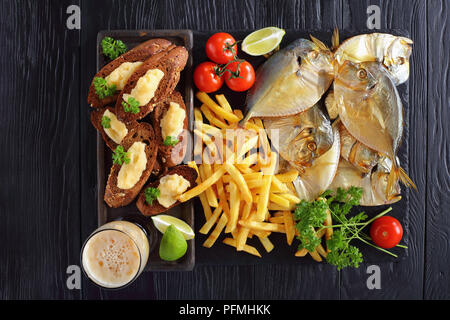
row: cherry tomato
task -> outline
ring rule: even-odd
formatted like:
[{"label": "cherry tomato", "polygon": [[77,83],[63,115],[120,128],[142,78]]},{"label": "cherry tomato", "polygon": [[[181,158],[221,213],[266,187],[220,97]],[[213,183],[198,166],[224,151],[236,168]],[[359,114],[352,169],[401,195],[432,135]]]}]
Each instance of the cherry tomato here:
[{"label": "cherry tomato", "polygon": [[228,70],[223,75],[225,78],[225,82],[230,89],[234,91],[239,91],[237,92],[245,91],[252,87],[254,83],[255,79],[255,72],[252,66],[249,62],[245,61],[237,61],[229,64],[226,69]]},{"label": "cherry tomato", "polygon": [[374,243],[380,247],[387,249],[395,247],[399,243],[402,238],[403,234],[403,228],[398,220],[390,216],[382,216],[373,222],[370,228],[370,235]]},{"label": "cherry tomato", "polygon": [[209,59],[219,64],[224,64],[234,59],[233,52],[228,48],[232,46],[235,56],[237,53],[237,45],[233,45],[237,42],[230,34],[221,32],[222,33],[217,33],[211,36],[208,40],[206,44],[206,53]]},{"label": "cherry tomato", "polygon": [[219,77],[216,73],[216,69],[218,65],[212,62],[203,62],[197,66],[194,72],[194,82],[196,86],[199,90],[204,92],[209,93],[216,91],[221,88],[224,82],[223,77]]}]

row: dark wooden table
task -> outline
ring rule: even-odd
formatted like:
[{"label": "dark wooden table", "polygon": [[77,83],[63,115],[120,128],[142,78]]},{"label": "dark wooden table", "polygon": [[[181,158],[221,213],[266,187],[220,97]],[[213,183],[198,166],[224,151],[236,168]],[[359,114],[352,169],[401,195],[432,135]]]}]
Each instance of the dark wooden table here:
[{"label": "dark wooden table", "polygon": [[[1,22],[0,77],[1,116],[0,163],[0,298],[8,299],[256,299],[450,299],[450,237],[449,94],[448,90],[450,42],[448,18],[450,2],[446,0],[367,0],[277,1],[241,0],[219,1],[106,1],[74,0],[52,1],[2,1],[0,5]],[[411,193],[411,210],[407,237],[410,253],[402,261],[379,264],[381,275],[381,290],[369,290],[366,285],[368,264],[364,264],[358,269],[347,269],[340,272],[326,264],[223,266],[196,266],[193,272],[145,273],[128,288],[118,291],[99,290],[84,279],[81,290],[66,288],[67,270],[68,265],[79,265],[79,253],[82,242],[96,227],[96,173],[95,132],[89,122],[86,100],[88,84],[95,71],[95,44],[97,32],[103,29],[185,29],[202,30],[245,29],[252,30],[267,26],[276,26],[288,29],[330,30],[334,28],[356,30],[366,29],[368,5],[377,5],[381,10],[381,29],[406,29],[414,41],[409,90],[409,118],[411,141],[408,172],[417,185],[419,191]],[[69,30],[66,25],[69,5],[77,5],[81,10],[81,29]]]}]

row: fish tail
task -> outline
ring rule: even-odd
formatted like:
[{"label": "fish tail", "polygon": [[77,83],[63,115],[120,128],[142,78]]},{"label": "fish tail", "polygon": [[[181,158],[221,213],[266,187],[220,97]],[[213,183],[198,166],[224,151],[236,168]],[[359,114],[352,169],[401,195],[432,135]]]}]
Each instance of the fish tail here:
[{"label": "fish tail", "polygon": [[339,47],[339,32],[337,27],[335,27],[335,28],[332,35],[331,41],[332,45],[331,49],[334,51],[335,50]]},{"label": "fish tail", "polygon": [[396,182],[400,180],[405,186],[415,188],[413,189],[417,190],[417,188],[413,181],[411,180],[404,170],[404,169],[397,165],[396,161],[393,161],[393,166],[389,174],[388,178],[386,191],[386,195],[388,198],[395,192],[394,187],[396,183]]}]

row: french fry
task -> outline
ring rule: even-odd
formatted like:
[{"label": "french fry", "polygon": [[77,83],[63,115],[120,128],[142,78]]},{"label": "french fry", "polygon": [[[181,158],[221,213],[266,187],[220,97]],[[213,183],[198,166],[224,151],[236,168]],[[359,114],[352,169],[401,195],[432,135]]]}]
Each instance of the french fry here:
[{"label": "french fry", "polygon": [[269,231],[265,231],[253,229],[251,230],[250,231],[250,232],[259,238],[263,238],[267,237],[272,233]]},{"label": "french fry", "polygon": [[[229,121],[232,122],[238,122],[239,118],[234,114],[232,112],[228,112],[228,111],[221,107],[215,102],[211,99],[207,93],[199,91],[196,95],[197,98],[213,112],[224,119]],[[205,113],[203,109],[201,110]]]},{"label": "french fry", "polygon": [[236,243],[236,249],[237,251],[241,251],[244,250],[249,231],[251,231],[247,228],[243,227],[241,227],[237,236]]},{"label": "french fry", "polygon": [[252,172],[254,173],[244,174],[243,175],[243,176],[246,181],[251,180],[257,179],[261,179],[263,175],[262,172]]},{"label": "french fry", "polygon": [[316,248],[314,251],[309,251],[309,253],[314,260],[318,262],[321,262],[322,260],[321,256],[318,253]]},{"label": "french fry", "polygon": [[[243,249],[243,251],[256,256],[261,257],[261,256],[255,247],[251,246],[246,244]],[[223,244],[224,243],[231,246],[236,247],[236,240],[231,238],[226,238],[223,240]]]},{"label": "french fry", "polygon": [[258,237],[258,238],[264,247],[266,251],[268,253],[272,251],[274,247],[273,243],[270,241],[268,237],[262,238]]},{"label": "french fry", "polygon": [[293,170],[288,171],[280,174],[277,174],[276,177],[279,181],[284,182],[293,182],[298,176],[298,171],[293,169]]},{"label": "french fry", "polygon": [[[206,197],[208,201],[210,207],[212,207],[216,208],[218,205],[217,197],[214,190],[213,186],[210,187],[205,190]],[[212,173],[211,165],[209,164],[201,164],[199,168],[200,173],[202,181],[206,181],[207,177],[211,176],[213,172]]]},{"label": "french fry", "polygon": [[279,196],[286,199],[287,200],[291,203],[296,204],[300,203],[301,200],[297,197],[296,196],[291,194],[292,193],[285,193],[281,194],[278,194],[278,196]]},{"label": "french fry", "polygon": [[214,224],[215,224],[222,212],[222,206],[220,203],[217,208],[216,208],[211,216],[202,227],[199,231],[200,233],[205,234],[209,233],[210,230]]},{"label": "french fry", "polygon": [[203,244],[204,247],[208,247],[208,248],[212,247],[215,242],[226,225],[228,220],[226,216],[227,215],[222,214],[215,228],[208,238],[207,238]]},{"label": "french fry", "polygon": [[[228,217],[230,216],[230,212],[227,198],[224,188],[222,176],[216,183],[219,199],[219,204],[222,204],[223,210],[227,216]],[[215,167],[215,171],[217,171],[216,169],[216,165]]]},{"label": "french fry", "polygon": [[263,184],[263,181],[261,180],[247,180],[247,185],[249,189],[252,189],[261,188]]},{"label": "french fry", "polygon": [[289,188],[277,178],[275,174],[272,178],[271,192],[274,193],[286,193],[290,192]]},{"label": "french fry", "polygon": [[327,256],[327,253],[323,247],[322,244],[319,244],[316,248],[317,252],[324,258],[328,257]]},{"label": "french fry", "polygon": [[284,211],[283,214],[284,223],[286,232],[286,237],[288,245],[291,245],[293,240],[295,236],[295,226],[293,218],[291,212],[287,211]]},{"label": "french fry", "polygon": [[201,193],[200,195],[199,193],[199,198],[201,202],[203,209],[206,221],[207,220],[212,216],[212,214],[211,207],[210,207],[205,193]]},{"label": "french fry", "polygon": [[269,222],[274,223],[280,224],[284,224],[284,217],[280,216],[281,217],[271,217],[269,218]]},{"label": "french fry", "polygon": [[229,185],[230,187],[230,217],[227,226],[225,230],[226,233],[234,231],[237,225],[239,213],[240,201],[240,196],[239,191],[236,184],[232,181],[231,181]]},{"label": "french fry", "polygon": [[296,258],[297,257],[302,257],[306,256],[307,252],[308,253],[307,249],[303,248],[299,250],[295,253]]},{"label": "french fry", "polygon": [[244,201],[248,203],[252,203],[252,196],[245,180],[243,176],[239,171],[237,168],[232,165],[227,163],[226,162],[223,166],[232,178],[235,183],[239,186],[240,192],[242,196]]},{"label": "french fry", "polygon": [[249,216],[253,206],[253,203],[245,203],[243,208],[241,218],[244,220],[248,219]]},{"label": "french fry", "polygon": [[242,111],[238,109],[234,110],[233,109],[233,113],[239,118],[239,121],[243,119],[244,117]]},{"label": "french fry", "polygon": [[254,229],[257,230],[274,232],[285,233],[285,226],[281,224],[277,224],[268,222],[250,221],[246,220],[242,220],[238,222],[241,226],[246,227],[250,229]]},{"label": "french fry", "polygon": [[223,122],[225,121],[221,119],[214,115],[208,107],[204,104],[200,107],[200,108],[203,114],[207,119],[211,125],[214,125],[219,128],[224,129],[228,128],[229,127],[227,123]]},{"label": "french fry", "polygon": [[269,196],[270,201],[279,205],[283,207],[289,207],[290,204],[288,200],[284,198],[279,196],[279,195],[272,193],[270,193]]},{"label": "french fry", "polygon": [[217,101],[223,109],[224,109],[229,112],[233,112],[233,111],[228,101],[224,95],[222,94],[218,95],[215,96],[215,97]]},{"label": "french fry", "polygon": [[268,207],[268,209],[272,211],[277,210],[286,211],[291,211],[295,209],[295,204],[291,204],[287,207],[279,206],[281,205],[271,202],[269,202]]},{"label": "french fry", "polygon": [[214,136],[222,136],[222,131],[219,129],[215,127],[205,123],[200,123],[198,127],[195,128],[198,130],[200,130],[205,133]]},{"label": "french fry", "polygon": [[199,184],[193,188],[182,194],[177,199],[181,202],[185,202],[205,191],[206,189],[210,187],[219,180],[226,170],[222,165],[220,168],[204,181],[203,181]]},{"label": "french fry", "polygon": [[260,187],[260,192],[259,199],[257,205],[257,220],[260,221],[264,221],[265,214],[267,210],[269,201],[270,193],[270,187],[272,179],[272,175],[266,175],[262,177],[263,184],[261,188]]}]

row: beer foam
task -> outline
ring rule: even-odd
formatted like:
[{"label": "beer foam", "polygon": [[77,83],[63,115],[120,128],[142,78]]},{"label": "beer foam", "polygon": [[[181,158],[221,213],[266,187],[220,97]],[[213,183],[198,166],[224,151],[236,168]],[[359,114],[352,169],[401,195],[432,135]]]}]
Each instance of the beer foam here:
[{"label": "beer foam", "polygon": [[126,234],[120,231],[114,230],[102,230],[91,237],[86,244],[83,251],[83,266],[85,271],[92,280],[102,286],[111,288],[123,286],[132,280],[139,271],[140,263],[140,256],[138,248],[133,240]]}]

